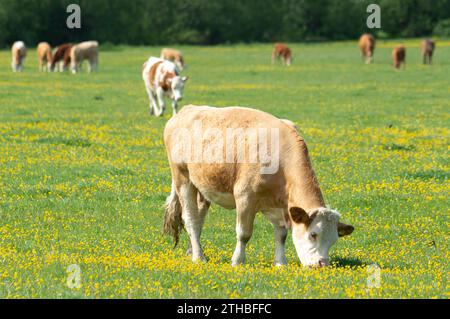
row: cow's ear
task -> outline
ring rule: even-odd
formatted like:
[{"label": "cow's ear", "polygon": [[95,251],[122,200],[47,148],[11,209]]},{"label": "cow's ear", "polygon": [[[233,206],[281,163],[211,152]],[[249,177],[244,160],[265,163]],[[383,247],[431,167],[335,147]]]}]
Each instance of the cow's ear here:
[{"label": "cow's ear", "polygon": [[289,212],[293,222],[299,224],[303,224],[308,225],[309,223],[310,218],[304,209],[303,209],[299,207],[291,207],[289,210]]},{"label": "cow's ear", "polygon": [[184,76],[183,78],[182,76],[182,81],[185,82],[190,78],[188,76]]},{"label": "cow's ear", "polygon": [[354,227],[352,225],[348,225],[340,222],[338,224],[338,233],[339,237],[343,237],[344,236],[349,235],[354,231]]}]

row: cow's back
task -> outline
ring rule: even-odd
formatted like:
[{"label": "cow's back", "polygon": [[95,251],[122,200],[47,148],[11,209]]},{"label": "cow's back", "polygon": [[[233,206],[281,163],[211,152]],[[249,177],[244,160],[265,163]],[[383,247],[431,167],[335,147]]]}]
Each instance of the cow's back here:
[{"label": "cow's back", "polygon": [[82,42],[72,47],[72,52],[73,52],[72,56],[75,55],[77,59],[85,59],[97,54],[98,52],[98,42],[96,41],[85,41],[87,42]]},{"label": "cow's back", "polygon": [[[255,193],[266,193],[268,202],[274,200],[276,193],[283,190],[283,165],[279,164],[281,168],[272,174],[261,174],[261,168],[267,164],[260,163],[259,157],[257,163],[249,163],[248,152],[250,144],[256,142],[246,135],[242,137],[241,130],[252,129],[266,129],[269,137],[271,129],[278,129],[280,146],[279,153],[283,153],[289,147],[286,142],[293,135],[298,136],[294,127],[267,113],[249,108],[237,107],[217,108],[205,106],[191,106],[184,106],[181,111],[170,119],[166,125],[164,132],[164,140],[173,174],[186,174],[196,187],[210,200],[227,208],[233,207],[229,202],[231,194],[235,194],[236,187],[246,187],[248,191]],[[229,162],[224,146],[229,147],[227,143],[227,129],[236,130],[233,138],[244,139],[245,151],[245,158],[244,163],[237,161],[238,143],[234,144],[233,150]],[[182,144],[186,145],[187,140],[182,140],[187,133],[191,143],[190,159],[172,158],[172,152]],[[204,156],[208,147],[212,149],[223,149],[222,161],[208,163],[209,158],[196,158],[196,150],[200,150],[200,155]],[[203,140],[203,144],[198,139],[197,131],[204,133],[208,130],[217,130],[222,133],[222,142],[213,139]],[[281,158],[275,160],[284,161]]]}]

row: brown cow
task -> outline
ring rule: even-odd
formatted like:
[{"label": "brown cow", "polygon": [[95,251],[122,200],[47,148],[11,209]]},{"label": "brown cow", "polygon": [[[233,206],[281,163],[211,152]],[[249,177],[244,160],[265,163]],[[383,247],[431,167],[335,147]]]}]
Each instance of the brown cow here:
[{"label": "brown cow", "polygon": [[70,63],[70,52],[73,45],[72,43],[67,43],[61,45],[57,47],[53,55],[53,57],[52,62],[50,67],[51,71],[54,71],[57,63],[61,63],[59,65],[59,71],[62,72],[67,69]]},{"label": "brown cow", "polygon": [[285,65],[290,66],[292,62],[292,52],[290,48],[284,44],[282,43],[276,43],[274,46],[272,54],[272,64],[274,64],[276,60],[278,60],[283,57],[283,61]]},{"label": "brown cow", "polygon": [[429,39],[426,39],[422,41],[421,48],[423,59],[423,64],[432,64],[432,58],[434,51],[435,47],[435,43],[433,40]]},{"label": "brown cow", "polygon": [[373,58],[375,46],[375,38],[370,34],[364,34],[360,37],[359,42],[359,47],[361,51],[361,55],[366,64],[369,64],[373,62]]},{"label": "brown cow", "polygon": [[184,222],[189,237],[193,261],[206,261],[200,242],[200,235],[211,201],[227,209],[236,209],[236,224],[237,244],[232,259],[232,265],[238,265],[245,262],[245,248],[252,235],[255,215],[261,211],[274,225],[275,237],[275,265],[283,265],[287,263],[285,252],[285,242],[288,230],[292,228],[292,236],[295,248],[302,264],[308,266],[329,266],[329,250],[339,237],[351,234],[354,227],[340,222],[341,215],[336,211],[327,207],[311,163],[305,142],[292,122],[279,119],[267,113],[254,109],[239,107],[214,108],[214,107],[188,105],[168,121],[164,130],[164,139],[172,176],[172,189],[166,203],[166,211],[164,227],[165,232],[173,235],[176,243]]},{"label": "brown cow", "polygon": [[395,47],[392,53],[393,60],[393,64],[396,69],[399,69],[403,63],[403,68],[405,68],[405,65],[406,51],[405,47],[400,45],[400,46]]},{"label": "brown cow", "polygon": [[37,49],[38,62],[39,66],[39,71],[44,72],[42,71],[47,71],[47,72],[51,70],[52,57],[52,53],[50,45],[46,42],[42,42],[38,44]]}]

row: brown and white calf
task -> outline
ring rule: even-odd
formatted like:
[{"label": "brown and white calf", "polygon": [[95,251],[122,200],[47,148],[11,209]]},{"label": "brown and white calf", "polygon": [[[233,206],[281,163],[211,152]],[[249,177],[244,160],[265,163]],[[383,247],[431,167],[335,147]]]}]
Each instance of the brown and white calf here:
[{"label": "brown and white calf", "polygon": [[45,42],[40,42],[37,47],[37,53],[38,59],[39,71],[47,71],[47,72],[51,70],[52,58],[52,52],[49,43]]},{"label": "brown and white calf", "polygon": [[71,65],[71,70],[73,74],[77,73],[80,68],[81,64],[84,60],[88,60],[89,64],[88,72],[96,71],[98,67],[98,41],[86,41],[73,46],[70,53]]},{"label": "brown and white calf", "polygon": [[373,62],[373,58],[375,47],[375,38],[370,34],[364,34],[360,37],[359,42],[359,46],[361,53],[361,55],[366,64],[369,64]]},{"label": "brown and white calf", "polygon": [[164,226],[165,233],[172,235],[177,244],[181,230],[185,227],[190,238],[190,250],[193,261],[206,261],[200,242],[200,236],[205,218],[211,202],[228,209],[236,209],[236,224],[237,244],[232,259],[232,265],[238,265],[245,262],[245,248],[253,233],[253,225],[256,213],[261,212],[273,223],[275,235],[275,265],[283,265],[287,263],[285,252],[285,242],[288,229],[292,229],[294,246],[302,264],[308,266],[325,266],[329,264],[329,250],[339,237],[352,233],[354,227],[340,222],[341,216],[337,211],[327,208],[308,154],[307,145],[291,121],[279,119],[267,113],[249,108],[237,107],[216,108],[207,106],[185,106],[184,108],[167,122],[164,132],[164,141],[169,161],[172,177],[172,191],[167,199]]},{"label": "brown and white calf", "polygon": [[432,59],[435,48],[435,43],[433,40],[429,39],[426,39],[422,41],[421,48],[423,59],[423,64],[432,64]]},{"label": "brown and white calf", "polygon": [[164,48],[161,50],[160,57],[162,59],[167,60],[174,63],[178,67],[179,71],[183,71],[184,67],[185,69],[185,64],[183,56],[181,52],[177,50],[169,48]]},{"label": "brown and white calf", "polygon": [[51,71],[55,71],[55,67],[59,64],[59,71],[61,72],[65,71],[69,67],[71,59],[70,57],[72,45],[74,44],[68,43],[58,46],[55,50],[53,56],[52,62],[50,67]]},{"label": "brown and white calf", "polygon": [[284,44],[280,43],[278,43],[274,45],[274,46],[272,54],[272,63],[273,65],[277,59],[278,61],[281,57],[282,58],[285,65],[290,66],[292,63],[292,52],[290,48]]},{"label": "brown and white calf", "polygon": [[394,68],[399,69],[403,63],[403,68],[405,68],[406,50],[406,48],[405,47],[400,45],[394,48],[392,54],[393,60],[393,64]]},{"label": "brown and white calf", "polygon": [[16,41],[12,46],[11,50],[12,54],[12,64],[11,64],[13,72],[19,72],[23,71],[24,63],[27,53],[27,49],[25,43],[22,41]]},{"label": "brown and white calf", "polygon": [[177,103],[182,100],[184,87],[188,77],[179,75],[176,65],[172,62],[154,57],[151,57],[144,63],[143,68],[142,75],[147,93],[150,100],[150,114],[160,116],[164,114],[165,106],[164,97],[168,97],[172,100],[173,114],[177,114]]}]

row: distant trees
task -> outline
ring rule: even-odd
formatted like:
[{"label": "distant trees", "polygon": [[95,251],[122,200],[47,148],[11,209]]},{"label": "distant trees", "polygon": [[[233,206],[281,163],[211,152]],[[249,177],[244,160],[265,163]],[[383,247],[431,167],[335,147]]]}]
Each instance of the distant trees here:
[{"label": "distant trees", "polygon": [[[369,31],[366,26],[367,4],[376,3],[381,6],[381,30],[371,30],[387,37],[408,37],[429,35],[434,32],[447,37],[450,33],[450,0],[244,0],[53,0],[0,0],[0,46],[8,46],[17,39],[21,39],[32,45],[44,40],[54,44],[70,41],[74,42],[89,39],[96,39],[102,42],[132,44],[162,44],[173,43],[206,44],[245,42],[298,41],[353,39],[363,32]],[[82,29],[67,29],[66,24],[67,14],[66,7],[71,3],[76,3],[80,5],[82,13]]]}]

